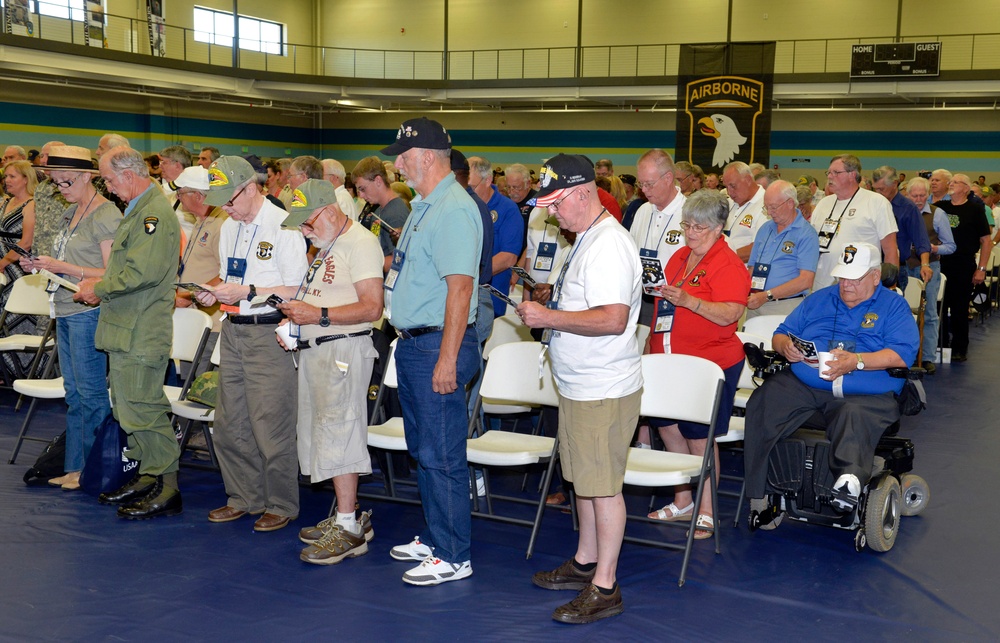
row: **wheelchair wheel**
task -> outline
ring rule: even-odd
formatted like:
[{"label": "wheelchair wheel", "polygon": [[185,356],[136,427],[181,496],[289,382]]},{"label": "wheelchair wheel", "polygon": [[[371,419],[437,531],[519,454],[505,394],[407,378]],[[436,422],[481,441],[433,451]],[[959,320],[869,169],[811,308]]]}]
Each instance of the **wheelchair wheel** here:
[{"label": "wheelchair wheel", "polygon": [[902,508],[902,516],[915,516],[922,512],[929,502],[930,496],[929,486],[923,478],[917,475],[907,473],[900,477],[901,492],[903,501]]},{"label": "wheelchair wheel", "polygon": [[899,483],[895,477],[888,475],[882,478],[874,489],[870,491],[867,503],[864,532],[870,548],[878,552],[885,552],[892,548],[897,534],[900,520],[901,492]]}]

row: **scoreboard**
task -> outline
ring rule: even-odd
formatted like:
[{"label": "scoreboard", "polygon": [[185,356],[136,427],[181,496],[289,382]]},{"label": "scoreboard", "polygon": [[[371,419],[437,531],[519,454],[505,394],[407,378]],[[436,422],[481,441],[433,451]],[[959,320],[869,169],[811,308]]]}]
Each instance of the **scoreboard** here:
[{"label": "scoreboard", "polygon": [[941,46],[941,42],[911,43],[858,44],[852,45],[851,67],[850,78],[869,78],[935,76],[939,76]]}]

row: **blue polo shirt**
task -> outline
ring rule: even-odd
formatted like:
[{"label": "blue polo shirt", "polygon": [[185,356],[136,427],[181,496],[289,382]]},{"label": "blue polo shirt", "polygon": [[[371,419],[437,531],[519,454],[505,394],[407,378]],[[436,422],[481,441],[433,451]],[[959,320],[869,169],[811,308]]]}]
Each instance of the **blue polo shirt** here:
[{"label": "blue polo shirt", "polygon": [[[491,257],[501,252],[509,252],[518,257],[522,250],[522,240],[524,236],[524,221],[516,204],[510,198],[501,195],[497,187],[492,185],[492,194],[487,204],[492,220],[493,233]],[[505,294],[509,293],[512,270],[508,269],[493,276],[491,282],[495,288]],[[495,316],[501,316],[506,312],[507,303],[494,296],[493,301]]]},{"label": "blue polo shirt", "polygon": [[[831,340],[856,342],[852,352],[869,353],[888,348],[894,350],[906,364],[913,364],[920,345],[920,336],[908,303],[902,296],[879,285],[871,298],[849,309],[840,298],[839,285],[833,285],[815,292],[804,300],[776,329],[775,334],[792,334],[815,343],[819,351],[829,350]],[[843,390],[845,394],[859,395],[901,391],[905,380],[890,377],[886,370],[860,370],[843,376]],[[819,369],[802,362],[791,365],[793,372],[806,386],[832,392],[832,382],[820,378]]]},{"label": "blue polo shirt", "polygon": [[[448,288],[444,277],[451,275],[468,275],[477,283],[482,242],[482,222],[476,205],[453,175],[449,172],[426,197],[416,197],[411,203],[411,210],[395,252],[404,254],[403,262],[392,291],[387,293],[390,304],[391,322],[394,327],[405,329],[429,326],[443,326]],[[474,323],[477,311],[478,293],[475,287],[471,291],[467,323]]]},{"label": "blue polo shirt", "polygon": [[[779,234],[776,223],[770,219],[762,225],[755,238],[749,261],[751,272],[757,263],[765,263],[770,264],[764,290],[771,289],[786,283],[799,276],[801,270],[816,272],[819,258],[818,234],[813,226],[798,213],[792,223]],[[805,289],[799,293],[791,293],[788,297],[808,294],[809,289]]]},{"label": "blue polo shirt", "polygon": [[901,264],[905,264],[907,259],[911,254],[911,246],[915,248],[917,255],[930,252],[930,243],[925,224],[920,212],[912,202],[898,192],[890,201],[894,216],[896,220],[898,229],[896,238]]}]

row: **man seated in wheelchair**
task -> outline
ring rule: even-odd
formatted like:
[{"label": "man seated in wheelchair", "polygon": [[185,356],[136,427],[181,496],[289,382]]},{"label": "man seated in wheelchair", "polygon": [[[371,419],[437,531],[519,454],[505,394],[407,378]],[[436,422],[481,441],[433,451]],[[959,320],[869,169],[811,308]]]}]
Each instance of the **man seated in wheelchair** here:
[{"label": "man seated in wheelchair", "polygon": [[870,479],[875,450],[884,431],[899,419],[900,411],[895,398],[907,380],[891,377],[886,369],[912,365],[920,345],[919,333],[906,299],[880,285],[881,249],[866,243],[848,243],[832,273],[840,282],[812,293],[778,327],[772,341],[773,349],[789,362],[791,367],[770,376],[749,399],[746,412],[745,463],[746,493],[753,509],[765,509],[769,455],[776,444],[816,415],[821,415],[830,444],[829,467],[835,479],[828,502],[838,512],[849,513],[857,506],[861,492]]}]

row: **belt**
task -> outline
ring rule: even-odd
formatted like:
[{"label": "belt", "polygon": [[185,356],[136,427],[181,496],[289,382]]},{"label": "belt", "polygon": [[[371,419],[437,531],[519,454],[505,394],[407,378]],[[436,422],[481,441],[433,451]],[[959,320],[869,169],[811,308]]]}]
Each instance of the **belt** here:
[{"label": "belt", "polygon": [[805,296],[806,295],[800,294],[797,295],[789,297],[785,297],[778,300],[777,301],[791,300],[792,299],[801,298]]},{"label": "belt", "polygon": [[245,324],[264,325],[275,325],[281,322],[284,317],[283,313],[277,312],[258,315],[228,315],[227,318],[231,323],[239,325]]},{"label": "belt", "polygon": [[327,335],[315,338],[311,340],[297,340],[297,348],[300,350],[306,349],[326,343],[345,338],[368,336],[372,335],[372,329],[348,334]]},{"label": "belt", "polygon": [[[401,339],[411,339],[426,334],[436,332],[440,332],[444,330],[444,326],[426,326],[424,327],[417,327],[409,329],[396,329]],[[465,328],[468,330],[474,327],[474,324],[470,324]]]}]

